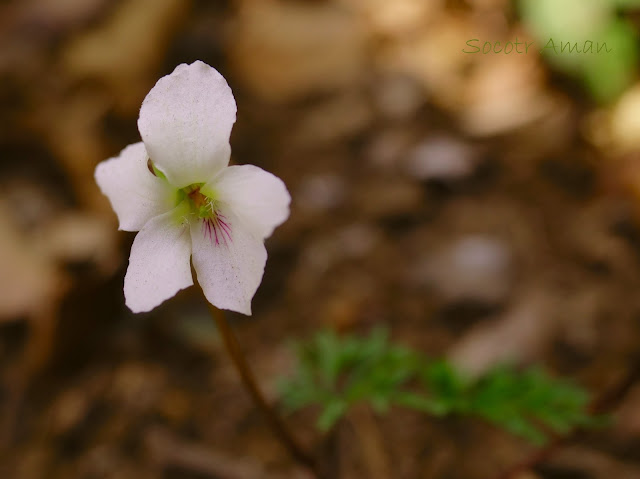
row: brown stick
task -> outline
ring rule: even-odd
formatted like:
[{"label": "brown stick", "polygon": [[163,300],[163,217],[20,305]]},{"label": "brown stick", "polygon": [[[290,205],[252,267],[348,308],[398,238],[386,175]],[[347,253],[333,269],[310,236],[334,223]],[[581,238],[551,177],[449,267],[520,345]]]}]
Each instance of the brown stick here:
[{"label": "brown stick", "polygon": [[312,471],[316,477],[319,477],[315,461],[298,443],[282,419],[271,407],[265,399],[259,388],[252,372],[242,352],[238,342],[222,311],[211,304],[207,301],[208,307],[221,335],[227,351],[233,362],[245,386],[257,407],[259,408],[275,434],[294,459]]},{"label": "brown stick", "polygon": [[[640,357],[637,357],[633,365],[623,379],[592,402],[589,409],[593,414],[600,414],[608,412],[612,410],[624,400],[633,387],[640,379]],[[555,438],[551,443],[544,447],[535,451],[529,456],[520,462],[515,464],[498,476],[498,479],[515,479],[520,474],[537,466],[542,463],[568,443],[577,440],[583,430],[577,429],[567,435],[562,437]]]}]

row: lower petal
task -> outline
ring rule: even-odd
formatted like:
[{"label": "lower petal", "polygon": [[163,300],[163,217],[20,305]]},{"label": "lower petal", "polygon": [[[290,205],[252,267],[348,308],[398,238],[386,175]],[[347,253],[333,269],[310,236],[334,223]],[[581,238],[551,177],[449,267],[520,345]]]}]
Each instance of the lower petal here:
[{"label": "lower petal", "polygon": [[214,219],[199,219],[191,221],[192,255],[193,265],[196,271],[198,280],[208,301],[216,307],[251,315],[251,301],[262,279],[267,255],[262,239],[245,227],[231,211],[223,211]]},{"label": "lower petal", "polygon": [[156,217],[147,222],[137,235],[132,246],[129,263],[124,282],[124,293],[127,306],[135,313],[149,311],[175,295],[179,291],[193,284],[190,262],[191,248],[191,242],[189,226],[181,216],[181,205],[168,213]]}]

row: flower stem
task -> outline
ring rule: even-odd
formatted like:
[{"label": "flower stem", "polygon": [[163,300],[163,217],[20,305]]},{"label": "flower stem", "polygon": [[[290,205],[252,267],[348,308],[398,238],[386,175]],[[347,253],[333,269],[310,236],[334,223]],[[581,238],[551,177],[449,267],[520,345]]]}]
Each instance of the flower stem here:
[{"label": "flower stem", "polygon": [[298,443],[282,419],[267,402],[259,388],[252,372],[242,352],[239,344],[225,317],[224,312],[212,305],[207,301],[208,307],[220,333],[227,351],[235,366],[244,384],[255,404],[259,408],[275,434],[294,459],[309,469],[317,476],[316,462]]}]

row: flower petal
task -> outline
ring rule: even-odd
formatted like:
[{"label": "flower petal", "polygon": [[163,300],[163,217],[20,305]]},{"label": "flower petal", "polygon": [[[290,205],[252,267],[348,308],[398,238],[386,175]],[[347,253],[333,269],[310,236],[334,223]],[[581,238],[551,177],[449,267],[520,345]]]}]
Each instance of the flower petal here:
[{"label": "flower petal", "polygon": [[291,198],[282,180],[272,174],[252,165],[241,165],[226,168],[209,184],[203,186],[203,192],[208,192],[228,205],[231,210],[251,229],[261,238],[265,238],[271,235],[274,229],[288,218]]},{"label": "flower petal", "polygon": [[267,257],[267,253],[262,240],[245,227],[233,212],[223,211],[220,219],[224,221],[224,227],[218,226],[213,232],[202,219],[193,220],[191,224],[191,236],[193,244],[192,261],[198,280],[208,301],[217,307],[251,315],[251,300],[261,281]]},{"label": "flower petal", "polygon": [[181,205],[173,210],[150,220],[137,235],[133,243],[130,255],[129,265],[124,280],[124,293],[127,306],[135,313],[149,311],[173,296],[180,290],[193,284],[190,262],[191,244],[189,225],[181,218],[185,205]]},{"label": "flower petal", "polygon": [[128,146],[116,157],[103,161],[95,169],[95,179],[103,194],[107,196],[119,220],[119,229],[127,231],[139,231],[149,219],[168,211],[174,206],[175,198],[175,193],[167,181],[152,175],[147,166],[148,157],[143,143],[139,142]]},{"label": "flower petal", "polygon": [[194,183],[205,183],[228,164],[230,153],[229,139],[232,126],[236,118],[236,104],[230,88],[221,74],[201,61],[189,65],[181,64],[171,74],[160,79],[145,98],[141,108],[138,125],[142,138],[155,165],[164,172],[171,184],[179,189]]}]

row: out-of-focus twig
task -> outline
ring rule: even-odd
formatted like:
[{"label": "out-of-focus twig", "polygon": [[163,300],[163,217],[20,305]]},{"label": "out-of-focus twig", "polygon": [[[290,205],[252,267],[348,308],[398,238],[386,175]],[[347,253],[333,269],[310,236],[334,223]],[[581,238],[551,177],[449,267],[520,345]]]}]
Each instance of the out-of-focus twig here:
[{"label": "out-of-focus twig", "polygon": [[[640,353],[635,359],[627,374],[616,384],[594,400],[592,402],[589,408],[590,412],[594,414],[603,414],[611,411],[623,401],[636,383],[640,381]],[[577,429],[564,436],[556,438],[544,447],[535,451],[521,461],[513,465],[500,474],[496,479],[516,479],[520,474],[533,468],[542,463],[567,444],[579,440],[584,433],[584,429]]]},{"label": "out-of-focus twig", "polygon": [[234,457],[218,451],[214,451],[200,444],[189,443],[175,436],[168,430],[153,427],[145,435],[145,442],[148,452],[159,467],[176,467],[197,473],[213,477],[223,477],[229,479],[257,478],[270,479],[283,479],[288,478],[305,479],[309,477],[305,471],[291,472],[286,475],[267,472],[263,465],[256,461],[246,457]]},{"label": "out-of-focus twig", "polygon": [[371,479],[384,479],[392,477],[391,468],[380,429],[370,408],[364,406],[355,409],[349,419],[350,424],[357,436],[361,451],[362,458],[367,471],[367,477]]}]

